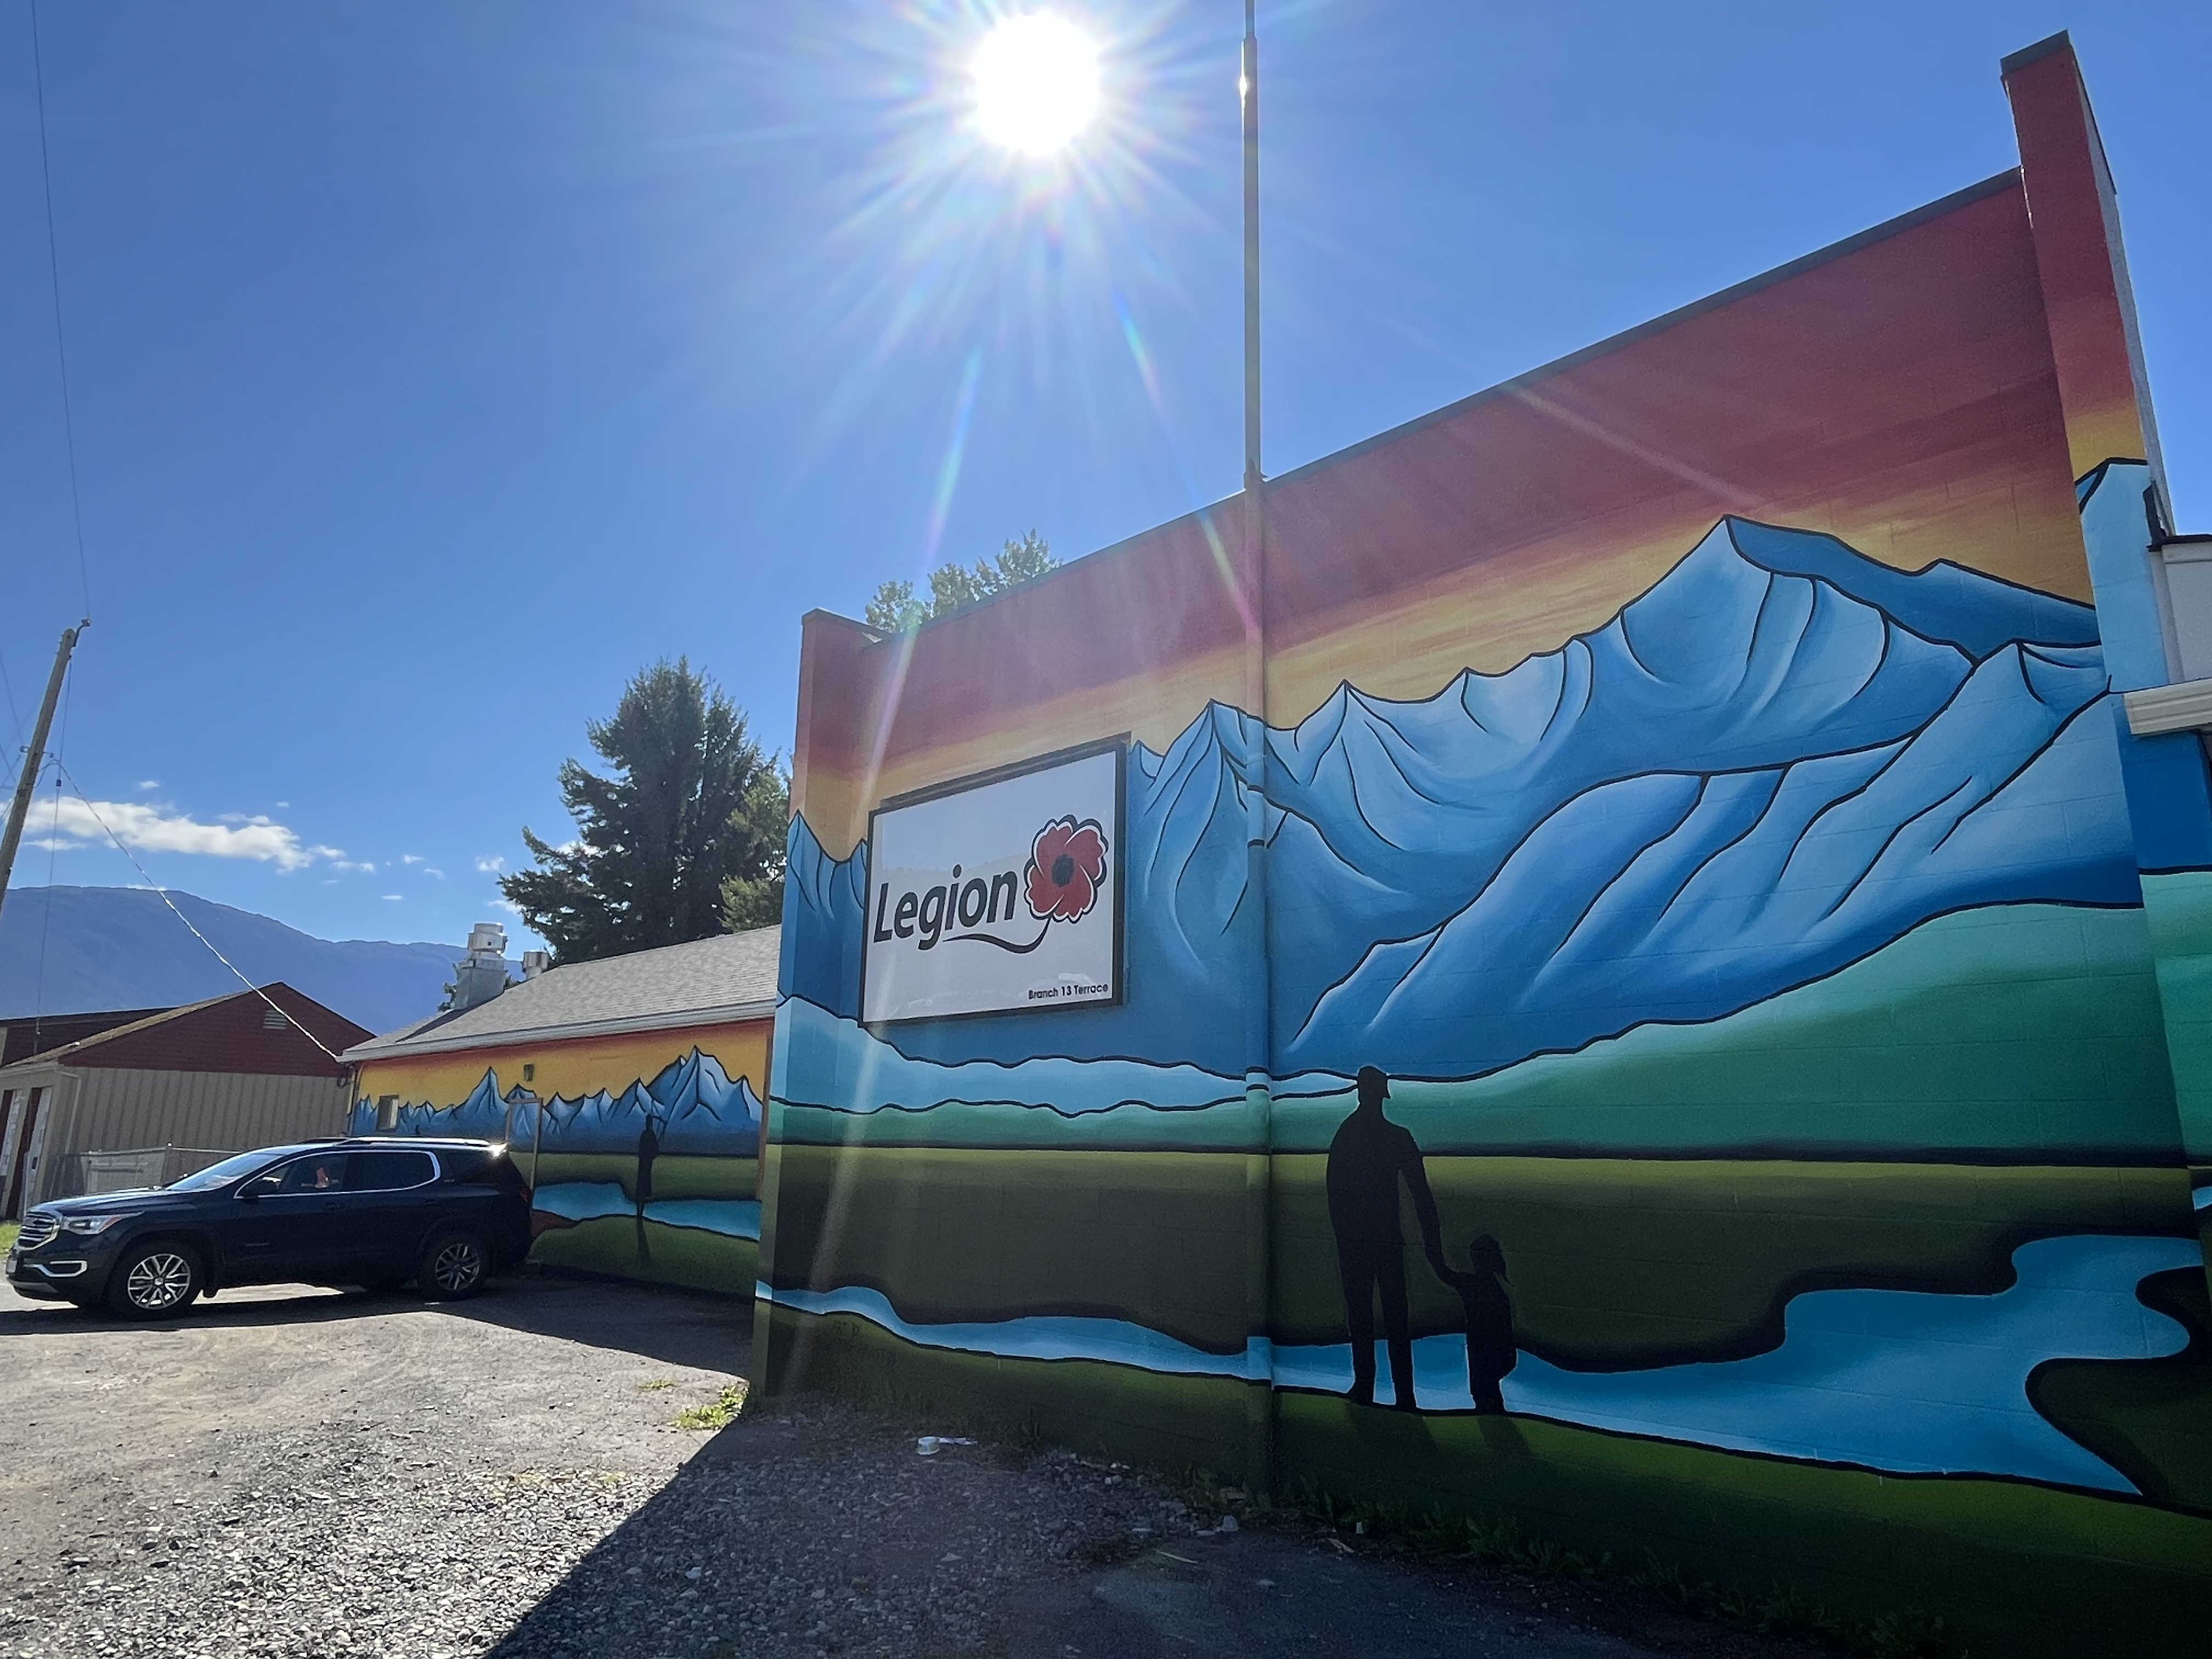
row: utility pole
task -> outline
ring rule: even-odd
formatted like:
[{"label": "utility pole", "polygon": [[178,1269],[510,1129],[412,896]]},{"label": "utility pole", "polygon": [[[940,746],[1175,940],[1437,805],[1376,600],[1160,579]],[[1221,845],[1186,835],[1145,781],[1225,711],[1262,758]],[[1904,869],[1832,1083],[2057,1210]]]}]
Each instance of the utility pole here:
[{"label": "utility pole", "polygon": [[67,666],[82,631],[89,626],[88,617],[75,628],[63,631],[31,741],[24,759],[3,834],[0,832],[0,907],[4,905],[6,891],[37,782]]}]

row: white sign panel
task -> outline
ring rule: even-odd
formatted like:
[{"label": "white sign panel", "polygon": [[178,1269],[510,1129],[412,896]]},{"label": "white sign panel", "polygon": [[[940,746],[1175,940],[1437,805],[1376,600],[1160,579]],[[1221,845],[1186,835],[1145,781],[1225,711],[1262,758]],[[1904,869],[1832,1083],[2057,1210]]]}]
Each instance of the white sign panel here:
[{"label": "white sign panel", "polygon": [[878,810],[872,818],[862,1018],[872,1023],[1117,1002],[1121,997],[1121,837],[1123,751],[1118,744],[1056,758]]}]

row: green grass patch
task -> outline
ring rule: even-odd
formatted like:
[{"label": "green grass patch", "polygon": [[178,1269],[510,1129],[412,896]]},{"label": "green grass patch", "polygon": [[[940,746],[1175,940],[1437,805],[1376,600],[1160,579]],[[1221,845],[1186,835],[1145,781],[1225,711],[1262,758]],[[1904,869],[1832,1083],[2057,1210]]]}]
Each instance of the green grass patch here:
[{"label": "green grass patch", "polygon": [[0,1255],[3,1255],[8,1249],[12,1249],[20,1229],[20,1222],[0,1222]]},{"label": "green grass patch", "polygon": [[647,1220],[643,1224],[643,1249],[640,1248],[638,1224],[633,1217],[599,1218],[540,1233],[532,1248],[532,1260],[550,1266],[741,1296],[751,1296],[757,1280],[757,1246],[751,1241]]},{"label": "green grass patch", "polygon": [[739,1382],[723,1388],[712,1401],[680,1411],[672,1419],[672,1426],[686,1430],[718,1431],[728,1427],[743,1413],[747,1395],[747,1384]]}]

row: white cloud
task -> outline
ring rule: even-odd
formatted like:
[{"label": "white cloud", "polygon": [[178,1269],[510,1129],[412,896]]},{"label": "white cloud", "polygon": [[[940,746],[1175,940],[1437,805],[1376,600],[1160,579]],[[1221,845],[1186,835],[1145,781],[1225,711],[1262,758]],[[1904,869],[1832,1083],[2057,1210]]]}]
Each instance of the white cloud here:
[{"label": "white cloud", "polygon": [[434,866],[426,866],[422,872],[424,875],[443,880],[446,873],[441,870]]},{"label": "white cloud", "polygon": [[404,902],[404,896],[399,894],[395,893],[382,895],[383,902]]},{"label": "white cloud", "polygon": [[474,862],[474,867],[479,872],[498,874],[503,871],[505,863],[504,856],[497,855],[478,856]]},{"label": "white cloud", "polygon": [[519,917],[524,915],[519,905],[505,898],[501,897],[492,901],[493,908],[507,911]]},{"label": "white cloud", "polygon": [[106,842],[108,829],[128,848],[137,851],[247,859],[272,864],[286,872],[318,862],[343,860],[342,849],[303,842],[294,830],[264,816],[227,814],[212,823],[195,820],[188,815],[148,804],[106,801],[88,804],[76,798],[46,796],[34,804],[27,827],[43,836],[40,846]]},{"label": "white cloud", "polygon": [[422,855],[408,854],[402,855],[401,861],[404,866],[411,866],[426,861]]},{"label": "white cloud", "polygon": [[161,786],[158,780],[149,779],[141,781],[136,787],[138,791],[146,792],[158,789]]},{"label": "white cloud", "polygon": [[362,860],[359,861],[349,860],[341,857],[334,860],[334,866],[342,872],[351,873],[373,873],[377,867],[373,861]]},{"label": "white cloud", "polygon": [[275,806],[280,810],[289,810],[291,805],[289,801],[280,800],[274,803]]}]

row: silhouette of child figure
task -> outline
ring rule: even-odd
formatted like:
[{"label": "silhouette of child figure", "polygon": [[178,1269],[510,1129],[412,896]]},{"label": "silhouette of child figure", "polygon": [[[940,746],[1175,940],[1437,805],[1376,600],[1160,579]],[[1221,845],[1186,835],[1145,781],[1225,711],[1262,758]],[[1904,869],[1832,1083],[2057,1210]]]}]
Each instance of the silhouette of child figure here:
[{"label": "silhouette of child figure", "polygon": [[1505,1285],[1506,1264],[1500,1243],[1494,1237],[1486,1234],[1475,1237],[1469,1249],[1473,1272],[1460,1272],[1438,1261],[1432,1264],[1443,1281],[1459,1292],[1464,1311],[1470,1393],[1477,1413],[1504,1413],[1500,1383],[1518,1362],[1510,1296]]}]

